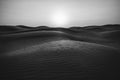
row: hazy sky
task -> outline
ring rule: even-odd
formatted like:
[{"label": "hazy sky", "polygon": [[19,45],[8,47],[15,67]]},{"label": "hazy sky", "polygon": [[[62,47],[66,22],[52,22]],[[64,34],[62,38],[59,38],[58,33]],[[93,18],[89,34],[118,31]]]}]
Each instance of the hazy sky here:
[{"label": "hazy sky", "polygon": [[36,26],[40,26],[44,25],[49,26],[60,26],[58,27],[64,26],[68,27],[73,26],[78,26],[95,25],[113,24],[117,24],[120,23],[120,19],[119,21],[120,15],[120,0],[0,0],[0,25],[19,25]]}]

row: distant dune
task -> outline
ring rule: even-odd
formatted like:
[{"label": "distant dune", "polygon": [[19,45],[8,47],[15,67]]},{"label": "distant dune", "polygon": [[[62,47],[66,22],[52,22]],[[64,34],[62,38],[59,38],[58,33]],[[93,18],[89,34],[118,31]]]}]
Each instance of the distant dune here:
[{"label": "distant dune", "polygon": [[119,66],[120,58],[120,25],[118,24],[111,24],[113,25],[108,24],[110,25],[96,26],[77,27],[63,28],[54,28],[46,26],[31,27],[22,25],[14,26],[0,26],[0,76],[0,80],[107,80],[109,79],[116,80],[120,79],[119,75],[120,69],[120,64]]},{"label": "distant dune", "polygon": [[120,40],[120,30],[112,30],[114,31],[110,31],[102,32],[101,34],[102,36],[108,39],[116,40]]}]

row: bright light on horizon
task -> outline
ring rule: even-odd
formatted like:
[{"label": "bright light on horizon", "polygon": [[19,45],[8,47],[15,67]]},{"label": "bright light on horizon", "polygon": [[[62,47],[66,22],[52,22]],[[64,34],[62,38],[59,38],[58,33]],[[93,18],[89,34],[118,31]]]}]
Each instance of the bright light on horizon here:
[{"label": "bright light on horizon", "polygon": [[64,10],[60,10],[56,9],[55,12],[54,10],[51,16],[51,24],[54,24],[52,25],[56,27],[57,26],[61,27],[62,26],[66,26],[68,23],[69,18],[68,20],[68,15]]}]

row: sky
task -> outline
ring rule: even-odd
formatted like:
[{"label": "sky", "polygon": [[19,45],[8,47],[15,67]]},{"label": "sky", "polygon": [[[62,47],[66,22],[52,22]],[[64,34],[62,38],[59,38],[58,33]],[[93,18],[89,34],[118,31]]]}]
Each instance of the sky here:
[{"label": "sky", "polygon": [[23,25],[36,27],[37,26],[43,26],[60,27],[64,27],[79,26],[83,27],[84,26],[95,25],[114,24],[119,24],[120,22],[120,0],[0,0],[0,25]]}]

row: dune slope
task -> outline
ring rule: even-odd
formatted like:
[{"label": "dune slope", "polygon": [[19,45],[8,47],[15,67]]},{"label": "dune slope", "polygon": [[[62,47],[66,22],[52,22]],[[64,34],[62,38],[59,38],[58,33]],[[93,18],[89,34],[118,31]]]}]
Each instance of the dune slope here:
[{"label": "dune slope", "polygon": [[118,51],[113,48],[106,46],[93,43],[82,42],[70,40],[59,40],[55,41],[52,41],[47,43],[39,44],[16,50],[12,51],[1,57],[0,61],[1,65],[0,71],[1,76],[0,79],[4,80],[8,79],[17,80],[17,79],[21,80],[25,79],[26,80],[31,80],[31,79],[35,80],[39,79],[44,80],[49,80],[47,79],[54,80],[64,80],[68,79],[73,80],[77,80],[82,79],[80,80],[85,80],[90,79],[88,80],[112,79],[119,78],[118,72],[120,71],[119,68],[120,67],[119,64],[120,58],[119,60],[120,55]]}]

